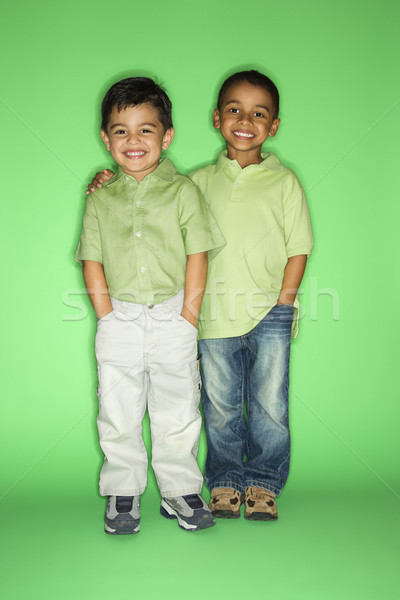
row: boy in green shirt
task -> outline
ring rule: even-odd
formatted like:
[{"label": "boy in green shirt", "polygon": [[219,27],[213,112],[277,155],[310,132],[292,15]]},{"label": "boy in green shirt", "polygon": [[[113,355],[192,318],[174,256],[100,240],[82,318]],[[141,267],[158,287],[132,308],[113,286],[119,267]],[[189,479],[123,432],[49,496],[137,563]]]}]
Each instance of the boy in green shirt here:
[{"label": "boy in green shirt", "polygon": [[206,292],[200,315],[199,348],[202,357],[203,409],[208,449],[205,472],[206,482],[211,491],[210,507],[215,517],[235,518],[240,516],[240,506],[244,495],[245,518],[253,520],[276,520],[277,516],[275,497],[279,495],[287,479],[290,455],[288,407],[290,337],[297,334],[298,306],[297,294],[312,245],[312,238],[308,210],[303,191],[293,172],[283,166],[272,153],[262,154],[261,149],[268,136],[275,136],[279,126],[279,96],[277,88],[269,78],[255,70],[233,74],[222,85],[213,117],[214,127],[219,129],[226,142],[226,151],[219,156],[217,162],[192,174],[191,178],[201,190],[223,233],[227,244],[208,271]]},{"label": "boy in green shirt", "polygon": [[206,283],[207,253],[224,245],[224,240],[212,216],[195,185],[178,173],[167,157],[160,160],[162,149],[167,149],[174,136],[170,100],[164,91],[149,78],[136,77],[123,80],[113,85],[103,99],[101,137],[119,167],[118,172],[102,189],[88,196],[76,259],[82,263],[85,284],[98,319],[95,345],[99,380],[99,407],[98,426],[100,442],[105,457],[100,477],[100,494],[109,497],[105,518],[105,531],[110,534],[134,534],[140,530],[139,499],[147,484],[147,454],[142,437],[142,422],[147,405],[151,423],[152,447],[152,463],[162,498],[161,513],[166,518],[177,519],[180,527],[189,531],[204,529],[216,524],[201,496],[202,476],[196,461],[201,422],[198,406],[200,398],[200,379],[197,355],[197,318]]},{"label": "boy in green shirt", "polygon": [[[226,152],[221,153],[216,162],[189,175],[202,192],[228,243],[209,267],[206,291],[199,318],[199,347],[202,358],[203,410],[208,449],[205,473],[206,482],[211,492],[210,508],[215,517],[234,518],[240,517],[240,504],[245,501],[245,518],[253,520],[277,520],[276,498],[280,493],[287,479],[290,456],[290,440],[288,420],[288,401],[290,338],[297,334],[299,304],[297,294],[312,245],[312,237],[308,211],[303,191],[293,172],[283,166],[272,153],[261,154],[262,146],[269,136],[275,136],[279,126],[279,96],[277,88],[269,78],[256,71],[244,71],[232,75],[222,84],[213,118],[214,127],[219,129],[226,143]],[[107,172],[102,176],[96,176],[93,185],[108,177]]]}]

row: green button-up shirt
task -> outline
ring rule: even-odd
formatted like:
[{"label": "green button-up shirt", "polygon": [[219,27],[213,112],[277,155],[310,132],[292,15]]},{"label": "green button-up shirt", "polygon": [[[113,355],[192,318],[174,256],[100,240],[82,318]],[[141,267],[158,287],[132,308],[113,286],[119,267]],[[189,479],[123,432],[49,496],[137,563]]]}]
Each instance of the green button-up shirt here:
[{"label": "green button-up shirt", "polygon": [[187,178],[179,174],[170,160],[165,157],[156,169],[139,182],[119,168],[116,174],[101,188],[87,197],[80,240],[75,258],[79,261],[90,260],[102,263],[110,295],[116,299],[142,304],[154,304],[159,303],[174,295],[184,287],[187,255],[208,251],[210,260],[225,243],[224,239],[214,219],[196,186]]},{"label": "green button-up shirt", "polygon": [[[206,291],[201,308],[199,323],[199,338],[217,338],[241,336],[252,330],[277,302],[283,281],[284,271],[289,257],[310,253],[313,243],[308,209],[303,190],[293,172],[282,164],[273,153],[263,154],[263,163],[250,165],[243,170],[236,160],[229,160],[224,151],[219,156],[216,164],[202,168],[190,175],[203,194],[226,240],[226,245],[209,266]],[[296,297],[292,336],[297,334],[299,301]]]}]

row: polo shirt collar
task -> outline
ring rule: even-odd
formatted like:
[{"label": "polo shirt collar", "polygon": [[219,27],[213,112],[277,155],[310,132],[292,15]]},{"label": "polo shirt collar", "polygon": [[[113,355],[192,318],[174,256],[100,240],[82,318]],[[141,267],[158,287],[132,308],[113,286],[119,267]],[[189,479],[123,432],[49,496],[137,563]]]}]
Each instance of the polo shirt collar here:
[{"label": "polo shirt collar", "polygon": [[[272,153],[261,153],[263,160],[260,164],[256,165],[251,165],[263,168],[265,169],[278,172],[282,172],[284,170],[284,166],[280,162],[276,155]],[[216,166],[216,171],[217,173],[223,169],[229,167],[233,163],[239,166],[236,160],[232,160],[227,157],[227,151],[225,150],[220,153],[217,159]]]},{"label": "polo shirt collar", "polygon": [[227,152],[226,150],[221,152],[218,156],[216,164],[216,172],[218,173],[223,169],[230,166],[233,161],[229,160],[227,156]]},{"label": "polo shirt collar", "polygon": [[[155,170],[145,177],[154,176],[163,181],[172,182],[176,172],[176,168],[170,160],[166,157],[160,160],[159,164]],[[123,171],[121,167],[119,167],[116,173],[105,185],[105,187],[109,187],[121,180],[122,178],[127,177],[134,179],[132,176],[128,175]]]}]

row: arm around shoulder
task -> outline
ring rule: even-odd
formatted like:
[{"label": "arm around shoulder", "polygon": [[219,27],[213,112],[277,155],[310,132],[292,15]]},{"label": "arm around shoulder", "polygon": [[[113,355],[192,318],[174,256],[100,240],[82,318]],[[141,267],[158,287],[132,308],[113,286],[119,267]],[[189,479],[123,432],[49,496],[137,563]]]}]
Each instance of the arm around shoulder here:
[{"label": "arm around shoulder", "polygon": [[108,169],[103,169],[103,171],[101,172],[97,172],[94,177],[91,183],[89,185],[88,183],[88,188],[86,192],[86,196],[87,195],[92,192],[94,192],[96,188],[101,188],[103,183],[107,182],[107,181],[113,177],[114,173],[112,170]]}]

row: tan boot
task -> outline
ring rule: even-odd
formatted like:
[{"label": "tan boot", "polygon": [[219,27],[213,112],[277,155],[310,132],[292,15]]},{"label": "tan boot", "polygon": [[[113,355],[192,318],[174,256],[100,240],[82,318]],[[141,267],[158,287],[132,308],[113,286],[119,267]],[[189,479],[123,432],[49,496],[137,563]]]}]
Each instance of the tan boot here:
[{"label": "tan boot", "polygon": [[245,489],[245,518],[251,520],[261,520],[265,521],[276,520],[278,519],[276,502],[275,501],[275,495],[271,492],[262,488],[256,487],[249,487]]},{"label": "tan boot", "polygon": [[209,507],[214,517],[219,518],[240,518],[240,507],[242,500],[240,492],[232,488],[219,487],[212,489]]}]

